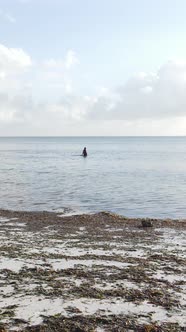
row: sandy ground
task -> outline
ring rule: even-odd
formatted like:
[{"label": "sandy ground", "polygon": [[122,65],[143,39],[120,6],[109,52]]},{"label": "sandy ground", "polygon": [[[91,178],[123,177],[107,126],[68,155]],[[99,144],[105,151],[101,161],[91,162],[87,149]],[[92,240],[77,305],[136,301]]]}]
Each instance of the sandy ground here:
[{"label": "sandy ground", "polygon": [[143,332],[166,331],[186,331],[186,221],[181,221],[146,219],[130,219],[104,212],[93,215],[65,216],[59,214],[43,212],[44,213],[17,212],[0,210],[0,331],[95,331],[99,332],[108,331],[139,331]]}]

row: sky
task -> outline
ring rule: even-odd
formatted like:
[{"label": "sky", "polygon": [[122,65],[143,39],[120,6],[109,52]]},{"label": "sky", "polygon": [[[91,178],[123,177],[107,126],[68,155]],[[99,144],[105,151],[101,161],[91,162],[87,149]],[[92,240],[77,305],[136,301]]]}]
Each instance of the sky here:
[{"label": "sky", "polygon": [[0,0],[0,136],[89,136],[168,135],[186,135],[186,0],[43,0]]}]

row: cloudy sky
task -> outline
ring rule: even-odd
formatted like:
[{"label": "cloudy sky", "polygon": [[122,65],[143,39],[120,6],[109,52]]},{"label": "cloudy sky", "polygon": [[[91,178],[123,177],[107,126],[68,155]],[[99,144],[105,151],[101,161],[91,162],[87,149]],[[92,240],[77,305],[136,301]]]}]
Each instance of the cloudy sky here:
[{"label": "cloudy sky", "polygon": [[186,135],[186,0],[0,0],[0,136],[63,135]]}]

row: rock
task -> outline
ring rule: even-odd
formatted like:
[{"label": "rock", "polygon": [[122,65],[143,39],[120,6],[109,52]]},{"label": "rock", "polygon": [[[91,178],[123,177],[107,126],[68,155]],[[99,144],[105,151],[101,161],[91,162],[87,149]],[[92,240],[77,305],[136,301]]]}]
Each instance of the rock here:
[{"label": "rock", "polygon": [[153,225],[151,221],[147,219],[142,219],[141,222],[142,227],[153,227]]}]

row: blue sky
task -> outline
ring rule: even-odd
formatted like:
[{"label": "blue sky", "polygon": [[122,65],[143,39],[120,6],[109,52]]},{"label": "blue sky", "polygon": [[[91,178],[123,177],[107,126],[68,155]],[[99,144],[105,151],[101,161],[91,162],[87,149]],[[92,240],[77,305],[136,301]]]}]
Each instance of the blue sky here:
[{"label": "blue sky", "polygon": [[[184,98],[186,65],[186,2],[182,0],[155,0],[58,0],[0,0],[0,43],[2,47],[0,51],[0,129],[4,135],[25,135],[25,131],[30,135],[118,135],[172,135],[185,135],[186,114],[184,110],[186,103]],[[21,54],[16,50],[22,50]]]}]

